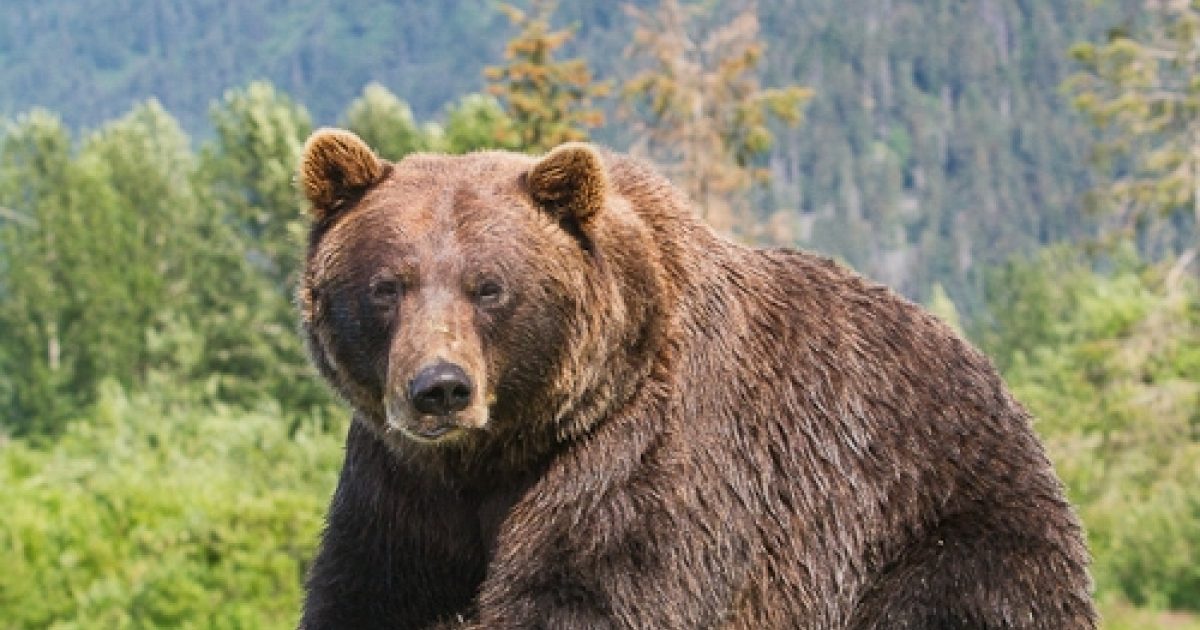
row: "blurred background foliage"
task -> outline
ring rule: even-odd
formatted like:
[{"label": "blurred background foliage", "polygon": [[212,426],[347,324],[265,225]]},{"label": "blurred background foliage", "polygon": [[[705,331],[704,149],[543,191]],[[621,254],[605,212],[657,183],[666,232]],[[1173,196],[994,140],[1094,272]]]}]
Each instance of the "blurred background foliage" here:
[{"label": "blurred background foliage", "polygon": [[303,579],[336,475],[348,413],[315,378],[297,331],[292,297],[307,228],[293,175],[302,141],[316,125],[337,124],[353,129],[390,160],[418,151],[541,150],[559,138],[590,138],[652,158],[703,203],[709,218],[741,240],[810,248],[835,256],[936,311],[986,351],[1028,408],[1087,527],[1106,628],[1200,628],[1200,289],[1196,262],[1200,175],[1200,7],[1186,0],[976,0],[779,0],[698,2],[643,0],[622,6],[595,0],[442,3],[188,0],[172,3],[7,0],[0,18],[0,488],[0,627],[293,627]]}]

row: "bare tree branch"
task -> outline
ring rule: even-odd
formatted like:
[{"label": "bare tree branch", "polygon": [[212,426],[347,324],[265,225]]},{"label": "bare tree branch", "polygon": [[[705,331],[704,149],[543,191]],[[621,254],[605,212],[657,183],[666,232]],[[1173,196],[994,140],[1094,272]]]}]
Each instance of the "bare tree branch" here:
[{"label": "bare tree branch", "polygon": [[17,212],[11,209],[0,206],[0,218],[5,218],[27,226],[36,226],[36,220],[23,214]]}]

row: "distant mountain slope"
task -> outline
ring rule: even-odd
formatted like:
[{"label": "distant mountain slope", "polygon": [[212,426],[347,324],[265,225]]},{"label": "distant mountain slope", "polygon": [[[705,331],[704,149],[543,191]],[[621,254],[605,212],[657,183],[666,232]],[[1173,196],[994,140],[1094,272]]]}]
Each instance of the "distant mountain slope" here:
[{"label": "distant mountain slope", "polygon": [[[767,52],[766,84],[801,83],[817,90],[802,129],[782,130],[770,163],[776,179],[761,204],[765,213],[779,211],[791,241],[843,257],[860,269],[920,298],[938,281],[962,304],[977,305],[983,265],[1055,240],[1081,237],[1089,228],[1078,209],[1079,194],[1087,187],[1086,151],[1089,135],[1060,94],[1058,85],[1072,70],[1064,53],[1073,41],[1093,37],[1140,6],[1138,0],[821,0],[759,0],[758,5]],[[154,95],[194,133],[205,133],[208,105],[225,90],[264,77],[308,106],[318,124],[333,123],[366,83],[377,80],[410,103],[420,119],[434,118],[447,102],[482,87],[481,68],[498,62],[512,29],[491,1],[241,0],[5,0],[0,15],[0,117],[38,105],[60,112],[73,127],[92,127],[125,111],[132,103]],[[585,55],[600,78],[613,78],[625,70],[622,52],[633,26],[615,1],[562,0],[557,23],[581,26],[572,54]],[[597,135],[620,146],[619,121]]]},{"label": "distant mountain slope", "polygon": [[981,267],[1040,244],[1085,236],[1090,224],[1080,216],[1078,200],[1088,181],[1086,157],[1091,132],[1074,114],[1059,86],[1073,70],[1065,52],[1077,39],[1092,38],[1140,5],[1135,2],[1096,3],[1082,0],[779,0],[762,4],[762,21],[768,31],[771,80],[798,79],[818,90],[804,127],[788,137],[775,154],[775,199],[780,207],[797,210],[802,240],[816,248],[837,253],[863,269],[912,295],[923,295],[935,281],[945,283],[958,299],[977,297]]},{"label": "distant mountain slope", "polygon": [[508,21],[488,1],[432,2],[421,0],[269,0],[250,2],[239,0],[4,0],[0,16],[0,113],[9,115],[38,104],[58,112],[73,126],[90,127],[123,113],[132,103],[154,95],[192,131],[203,129],[208,105],[225,90],[264,77],[306,104],[319,121],[331,122],[369,81],[379,81],[406,98],[418,113],[428,115],[462,93],[478,90],[482,84],[481,68],[500,57]]}]

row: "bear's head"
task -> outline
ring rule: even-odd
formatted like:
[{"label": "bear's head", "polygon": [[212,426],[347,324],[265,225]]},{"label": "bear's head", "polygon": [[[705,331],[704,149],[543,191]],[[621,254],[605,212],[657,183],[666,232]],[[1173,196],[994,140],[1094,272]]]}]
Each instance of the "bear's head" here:
[{"label": "bear's head", "polygon": [[651,228],[609,179],[609,158],[588,144],[563,144],[540,159],[503,152],[486,152],[457,157],[415,154],[393,164],[377,157],[355,134],[326,128],[313,134],[304,147],[299,180],[311,205],[312,233],[298,299],[311,353],[321,373],[383,440],[397,452],[473,453],[490,444],[516,463],[546,452],[552,445],[583,435],[635,393],[655,361],[668,304]]}]

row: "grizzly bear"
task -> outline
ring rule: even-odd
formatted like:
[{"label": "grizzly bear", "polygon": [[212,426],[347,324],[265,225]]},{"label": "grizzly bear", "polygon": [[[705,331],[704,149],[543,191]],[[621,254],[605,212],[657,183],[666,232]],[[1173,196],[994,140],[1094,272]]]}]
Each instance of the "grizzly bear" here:
[{"label": "grizzly bear", "polygon": [[311,355],[319,371],[354,410],[344,464],[308,581],[302,628],[941,629],[1078,629],[1096,626],[1081,528],[1022,407],[1012,398],[988,360],[924,310],[829,260],[793,250],[748,248],[718,235],[700,222],[680,193],[645,164],[586,144],[564,144],[540,158],[496,151],[453,156],[415,154],[390,164],[348,131],[317,131],[304,146],[299,181],[311,205],[311,236],[298,301]]}]

